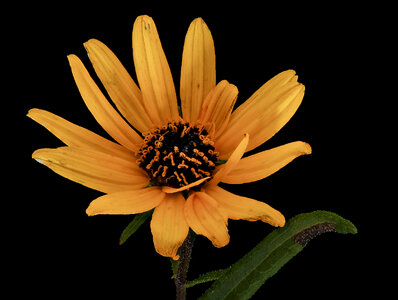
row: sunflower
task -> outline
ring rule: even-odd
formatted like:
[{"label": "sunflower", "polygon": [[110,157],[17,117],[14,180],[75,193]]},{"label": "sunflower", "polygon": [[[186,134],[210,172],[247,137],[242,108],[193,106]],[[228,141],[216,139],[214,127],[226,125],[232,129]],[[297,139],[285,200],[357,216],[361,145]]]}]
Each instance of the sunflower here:
[{"label": "sunflower", "polygon": [[156,251],[161,255],[178,259],[178,250],[186,238],[190,228],[197,234],[205,236],[218,248],[228,244],[230,239],[227,227],[228,219],[260,220],[275,226],[284,226],[285,218],[281,213],[263,202],[234,194],[218,186],[220,182],[231,184],[240,184],[260,180],[274,173],[300,155],[311,154],[311,148],[307,143],[296,141],[275,148],[242,158],[244,154],[267,141],[284,126],[297,110],[304,96],[304,86],[298,82],[294,70],[285,71],[277,75],[260,87],[250,98],[233,111],[238,94],[237,87],[225,80],[216,83],[215,52],[213,38],[207,26],[201,18],[197,18],[190,25],[184,42],[181,72],[179,105],[171,72],[163,50],[154,21],[148,16],[139,16],[134,23],[132,36],[134,64],[139,88],[113,52],[100,41],[92,39],[84,44],[95,71],[113,102],[114,106],[108,101],[94,81],[80,59],[72,54],[68,58],[75,82],[86,105],[96,120],[115,141],[111,141],[45,110],[31,109],[27,115],[58,137],[66,146],[53,149],[44,148],[35,151],[31,157],[64,177],[105,194],[90,203],[86,211],[89,216],[101,214],[137,214],[153,210],[150,226]]}]

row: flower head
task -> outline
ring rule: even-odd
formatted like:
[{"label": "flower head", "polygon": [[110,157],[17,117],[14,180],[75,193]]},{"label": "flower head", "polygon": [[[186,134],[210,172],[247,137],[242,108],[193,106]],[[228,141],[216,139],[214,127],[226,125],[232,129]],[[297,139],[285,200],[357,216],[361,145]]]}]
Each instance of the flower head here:
[{"label": "flower head", "polygon": [[136,214],[154,209],[151,225],[155,249],[162,255],[178,259],[177,251],[187,236],[190,228],[198,234],[206,236],[217,247],[223,247],[229,243],[227,224],[228,219],[260,220],[275,226],[282,226],[286,223],[283,215],[265,203],[231,193],[217,185],[221,182],[238,184],[256,181],[271,175],[300,155],[311,153],[311,147],[306,143],[297,141],[243,158],[244,153],[253,149],[265,142],[283,127],[293,115],[299,106],[304,95],[304,86],[298,82],[295,72],[291,70],[280,73],[266,83],[233,112],[239,89],[225,80],[216,83],[215,53],[213,40],[210,31],[202,19],[195,19],[191,24],[185,39],[182,62],[180,86],[180,112],[173,78],[161,44],[155,24],[149,16],[141,16],[136,19],[133,29],[133,56],[139,87],[109,48],[97,40],[92,39],[84,44],[97,74],[118,111],[109,103],[77,56],[69,54],[68,58],[76,84],[86,105],[96,120],[115,141],[111,141],[49,112],[38,109],[29,110],[28,116],[44,126],[67,145],[54,149],[39,149],[33,153],[33,158],[64,177],[104,193],[104,195],[92,201],[86,211],[89,216],[101,214]]}]

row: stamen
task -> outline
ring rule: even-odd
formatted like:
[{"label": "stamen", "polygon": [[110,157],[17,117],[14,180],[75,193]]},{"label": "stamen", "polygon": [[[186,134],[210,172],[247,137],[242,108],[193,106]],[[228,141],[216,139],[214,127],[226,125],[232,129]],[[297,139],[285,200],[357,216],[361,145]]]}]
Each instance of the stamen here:
[{"label": "stamen", "polygon": [[198,172],[201,173],[206,176],[206,177],[211,175],[209,171],[204,171],[200,169],[198,169]]},{"label": "stamen", "polygon": [[170,153],[162,159],[165,161],[167,160],[165,159],[170,159],[171,161],[172,166],[175,166],[173,155],[173,152],[170,152]]},{"label": "stamen", "polygon": [[182,163],[181,162],[178,166],[178,169],[185,168],[189,168],[189,166],[185,164],[185,160],[183,160]]},{"label": "stamen", "polygon": [[157,174],[163,166],[161,165],[159,165],[157,171],[152,174],[153,177],[156,177]]},{"label": "stamen", "polygon": [[194,150],[193,148],[193,152],[198,156],[199,156],[203,157],[204,155],[204,153],[195,148]]},{"label": "stamen", "polygon": [[209,159],[207,162],[207,164],[211,167],[215,167],[215,166],[214,162],[210,161]]},{"label": "stamen", "polygon": [[181,178],[182,177],[185,184],[186,185],[188,185],[188,183],[186,179],[184,174],[182,173],[180,173]]},{"label": "stamen", "polygon": [[210,155],[214,155],[218,156],[219,154],[220,153],[211,149],[209,149],[208,152]]},{"label": "stamen", "polygon": [[146,167],[147,170],[150,170],[152,166],[152,164],[153,164],[155,160],[153,158],[148,165]]},{"label": "stamen", "polygon": [[183,138],[185,135],[186,134],[190,131],[191,127],[189,125],[188,127],[184,125],[184,128],[183,129],[180,137]]},{"label": "stamen", "polygon": [[196,178],[200,178],[201,176],[196,172],[195,168],[192,167],[191,170],[193,174],[194,174]]},{"label": "stamen", "polygon": [[[218,154],[214,149],[214,143],[210,138],[205,128],[202,124],[197,124],[193,125],[181,120],[174,122],[170,122],[149,132],[143,133],[144,140],[143,144],[138,152],[137,164],[147,172],[152,183],[160,186],[165,185],[175,189],[179,189],[188,186],[187,189],[192,188],[198,189],[202,183],[210,179],[215,168],[215,164]],[[192,184],[204,178],[200,184]]]},{"label": "stamen", "polygon": [[181,179],[176,171],[174,171],[174,173],[176,176],[178,180],[178,181],[182,181],[182,179]]},{"label": "stamen", "polygon": [[164,177],[166,176],[166,171],[167,173],[168,166],[163,166],[163,171],[161,176]]}]

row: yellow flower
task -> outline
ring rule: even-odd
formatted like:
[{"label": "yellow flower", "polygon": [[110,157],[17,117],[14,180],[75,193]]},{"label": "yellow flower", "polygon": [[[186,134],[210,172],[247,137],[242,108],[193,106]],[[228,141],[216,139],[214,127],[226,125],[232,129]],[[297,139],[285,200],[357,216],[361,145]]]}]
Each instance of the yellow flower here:
[{"label": "yellow flower", "polygon": [[62,176],[105,194],[91,202],[86,212],[90,216],[101,214],[137,214],[154,209],[151,225],[155,249],[159,254],[178,259],[177,251],[187,236],[190,227],[197,234],[207,236],[216,247],[222,247],[228,244],[230,239],[227,228],[228,219],[260,220],[275,226],[284,226],[285,220],[282,214],[263,202],[233,194],[218,186],[220,182],[238,184],[256,181],[271,175],[300,155],[311,153],[311,147],[306,143],[298,141],[242,158],[243,154],[264,143],[282,128],[297,110],[304,95],[304,86],[298,82],[294,71],[290,70],[280,73],[266,83],[233,112],[239,89],[225,80],[216,83],[215,53],[213,40],[209,29],[201,18],[194,19],[188,30],[183,51],[180,86],[181,114],[173,80],[153,19],[147,16],[139,16],[133,26],[133,56],[139,87],[135,83],[112,51],[99,41],[92,39],[84,44],[97,74],[119,112],[115,110],[100,90],[78,57],[72,54],[68,58],[75,81],[85,103],[97,121],[116,142],[108,140],[47,111],[36,109],[29,110],[28,116],[45,127],[68,146],[54,149],[39,149],[33,153],[32,157]]}]

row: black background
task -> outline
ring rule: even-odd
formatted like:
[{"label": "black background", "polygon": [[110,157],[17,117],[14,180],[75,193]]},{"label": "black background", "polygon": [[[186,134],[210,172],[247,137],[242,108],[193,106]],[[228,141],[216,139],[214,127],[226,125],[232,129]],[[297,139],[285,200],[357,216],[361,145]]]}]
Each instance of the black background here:
[{"label": "black background", "polygon": [[[174,289],[169,260],[155,253],[148,222],[121,247],[118,243],[119,235],[133,216],[105,216],[87,217],[85,210],[90,202],[101,194],[60,177],[30,158],[32,151],[44,147],[57,147],[63,145],[42,127],[25,116],[28,110],[35,107],[50,111],[104,136],[108,137],[87,110],[75,86],[66,57],[73,53],[79,56],[96,79],[82,43],[91,38],[99,39],[111,48],[135,79],[131,45],[131,32],[135,18],[143,13],[153,16],[178,89],[183,42],[190,22],[197,17],[202,17],[211,30],[216,46],[217,81],[225,79],[239,87],[239,103],[243,102],[266,81],[283,70],[295,69],[306,88],[304,100],[296,114],[282,130],[258,150],[262,150],[297,140],[309,142],[314,150],[312,155],[299,158],[275,174],[259,182],[238,186],[226,186],[228,190],[264,201],[282,212],[288,219],[300,213],[321,210],[333,211],[350,220],[357,226],[359,233],[354,235],[325,234],[315,239],[296,257],[285,266],[256,293],[254,299],[281,298],[304,296],[308,299],[317,299],[325,295],[346,298],[356,296],[361,288],[369,284],[371,270],[377,263],[372,258],[370,237],[374,228],[383,224],[375,201],[376,185],[374,181],[378,164],[374,157],[377,133],[371,121],[370,112],[376,113],[372,91],[375,85],[373,67],[378,64],[375,59],[383,38],[380,34],[388,26],[380,21],[387,9],[375,10],[371,7],[338,5],[334,3],[311,6],[272,5],[268,3],[226,4],[216,6],[204,2],[180,5],[147,3],[140,2],[121,5],[113,1],[86,5],[70,2],[60,5],[34,5],[15,8],[9,50],[16,56],[11,75],[12,83],[5,87],[14,90],[12,101],[18,103],[18,125],[23,124],[11,136],[23,145],[18,148],[18,166],[10,171],[10,182],[18,182],[20,186],[12,188],[16,196],[7,199],[14,207],[12,222],[8,222],[13,265],[8,278],[20,288],[14,288],[14,294],[26,293],[52,299],[62,296],[85,296],[89,299],[106,294],[114,299],[156,299],[174,299]],[[206,238],[197,236],[188,279],[208,271],[229,266],[264,238],[274,228],[261,222],[229,221],[230,244],[222,249],[214,248]],[[195,299],[210,285],[206,284],[188,290],[188,299]],[[17,154],[10,148],[7,158]]]}]

